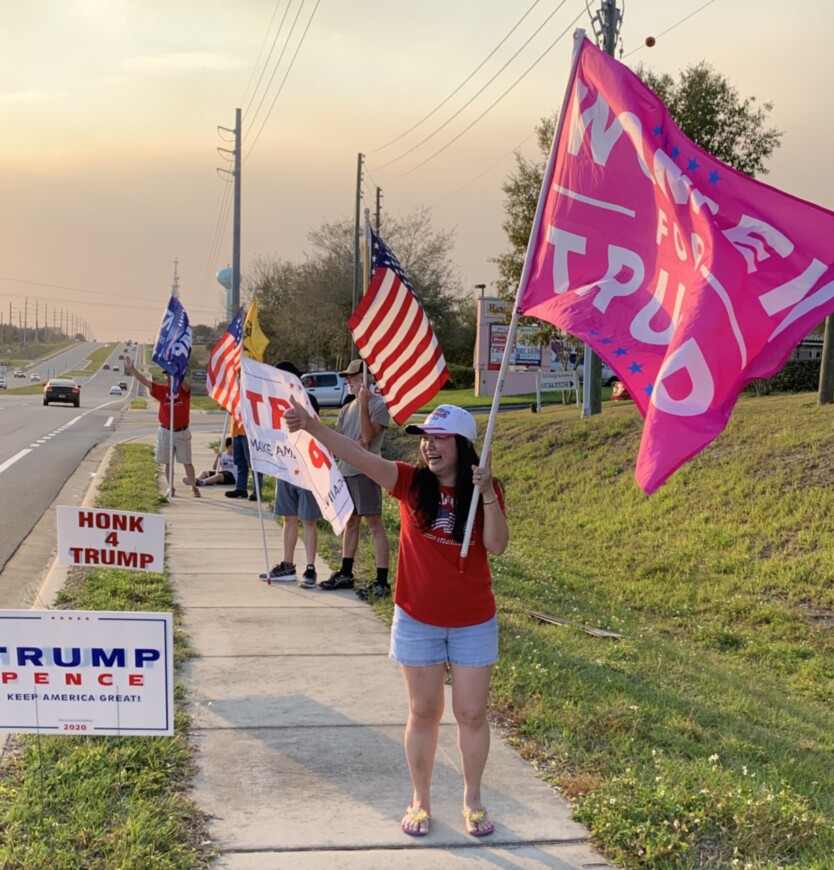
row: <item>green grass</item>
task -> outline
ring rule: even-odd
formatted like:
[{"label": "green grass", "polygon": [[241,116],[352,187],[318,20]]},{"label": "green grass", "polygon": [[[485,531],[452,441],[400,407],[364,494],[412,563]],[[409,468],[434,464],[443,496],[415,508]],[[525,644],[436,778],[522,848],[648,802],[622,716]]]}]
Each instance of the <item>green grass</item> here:
[{"label": "green grass", "polygon": [[[181,708],[183,688],[176,685],[175,737],[166,738],[62,737],[19,736],[12,739],[0,767],[0,866],[6,868],[65,870],[72,868],[135,868],[183,870],[207,866],[210,856],[204,843],[202,814],[186,795],[194,769],[193,751],[188,741],[188,718]],[[175,660],[178,666],[189,653],[187,641],[178,626],[179,613],[167,575],[109,569],[74,571],[57,604],[64,609],[99,610],[170,611],[175,614]],[[155,513],[161,501],[156,482],[156,468],[150,446],[120,445],[97,499],[98,506]]]},{"label": "green grass", "polygon": [[[755,870],[831,870],[834,847],[834,547],[829,524],[834,511],[834,406],[819,407],[813,395],[742,398],[725,433],[649,498],[636,487],[633,475],[642,425],[633,404],[606,405],[602,415],[583,420],[572,406],[498,416],[492,462],[506,492],[511,538],[507,553],[491,562],[501,629],[501,653],[491,692],[491,718],[508,741],[572,802],[575,817],[589,827],[596,846],[622,867],[664,870],[751,868]],[[74,741],[89,754],[61,769],[95,777],[96,794],[121,794],[112,821],[75,804],[69,817],[51,791],[41,811],[33,743],[12,755],[0,784],[1,866],[196,867],[203,858],[193,845],[200,818],[181,796],[192,766],[180,724],[165,765],[153,757],[129,763],[112,748],[114,769],[129,766],[120,792],[88,742]],[[88,583],[85,601],[108,608],[110,589],[128,607],[165,608],[151,585],[124,584],[112,571],[106,581]],[[146,486],[143,497],[152,508],[158,498],[150,465],[118,488],[126,499]],[[531,611],[618,632],[622,639],[592,637],[581,629],[538,622]],[[413,459],[418,441],[396,429],[385,438],[387,456]],[[364,525],[355,570],[361,580],[373,579],[372,549]],[[320,553],[338,567],[340,542],[322,525]],[[383,515],[392,543],[398,535],[398,507],[386,498]],[[42,863],[44,841],[68,850],[66,864]],[[55,790],[77,788],[77,773],[49,783]],[[157,791],[146,795],[137,779],[145,768]],[[381,617],[390,618],[390,600],[374,604]],[[146,751],[161,751],[162,742],[153,740]]]},{"label": "green grass", "polygon": [[[75,370],[59,373],[58,377],[89,377],[97,372],[112,352],[112,345],[108,345],[95,349],[87,358],[88,362],[86,368],[82,370]],[[11,381],[7,378],[8,390],[18,395],[29,395],[42,394],[46,381],[31,383],[27,383],[23,386],[13,387],[13,377]],[[54,349],[50,352],[55,353],[54,348],[62,349],[73,344],[73,342],[68,342],[63,345],[48,346]]]},{"label": "green grass", "polygon": [[2,354],[3,362],[12,369],[25,366],[32,362],[55,354],[75,344],[72,340],[50,343],[30,343],[23,347],[19,346],[13,349],[9,355]]},{"label": "green grass", "polygon": [[[819,407],[813,395],[742,398],[725,433],[649,498],[638,489],[633,476],[642,424],[634,405],[607,404],[602,415],[582,420],[574,408],[550,407],[537,416],[522,412],[498,416],[492,462],[506,492],[512,539],[506,555],[491,561],[501,629],[501,656],[493,681],[490,715],[512,744],[574,805],[575,817],[589,827],[596,845],[622,867],[676,869],[737,867],[818,870],[834,868],[834,544],[830,528],[834,507],[834,406]],[[594,638],[579,629],[538,622],[530,612],[541,612],[624,635],[622,640]],[[395,457],[413,458],[417,440],[394,431],[386,438],[386,451]],[[363,535],[356,576],[373,577],[370,541]],[[397,507],[386,498],[384,517],[392,542],[398,533]],[[377,603],[378,612],[388,619],[391,604]]]}]

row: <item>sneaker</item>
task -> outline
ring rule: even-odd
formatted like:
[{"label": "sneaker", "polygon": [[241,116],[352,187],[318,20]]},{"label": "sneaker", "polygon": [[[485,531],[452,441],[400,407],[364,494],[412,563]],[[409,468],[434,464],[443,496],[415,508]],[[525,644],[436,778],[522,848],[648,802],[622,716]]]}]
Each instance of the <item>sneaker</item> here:
[{"label": "sneaker", "polygon": [[373,585],[356,590],[356,594],[358,598],[363,601],[368,601],[371,599],[377,599],[389,596],[391,593],[391,588],[389,584],[383,584],[376,581]]},{"label": "sneaker", "polygon": [[296,565],[283,561],[273,566],[268,575],[260,575],[261,579],[271,583],[280,582],[295,582],[297,576]]},{"label": "sneaker", "polygon": [[354,589],[354,577],[351,575],[346,575],[337,570],[327,579],[318,584],[321,589],[330,591],[335,590]]},{"label": "sneaker", "polygon": [[299,586],[306,588],[315,588],[317,584],[317,574],[314,567],[310,564],[306,569],[298,582]]},{"label": "sneaker", "polygon": [[[199,478],[195,478],[195,486],[204,486],[204,481]],[[182,480],[183,483],[192,488],[193,488],[191,483],[187,477],[183,477]]]},{"label": "sneaker", "polygon": [[247,490],[234,489],[224,493],[225,497],[230,498],[248,498],[248,494]]}]

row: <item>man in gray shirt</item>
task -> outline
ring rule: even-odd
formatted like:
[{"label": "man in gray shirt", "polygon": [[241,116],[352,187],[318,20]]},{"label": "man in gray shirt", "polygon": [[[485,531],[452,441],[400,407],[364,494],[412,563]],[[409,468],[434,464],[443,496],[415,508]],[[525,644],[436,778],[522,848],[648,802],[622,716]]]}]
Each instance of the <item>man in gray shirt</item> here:
[{"label": "man in gray shirt", "polygon": [[[388,579],[389,546],[382,519],[382,494],[379,486],[356,468],[343,460],[338,460],[339,467],[346,481],[355,509],[346,525],[343,537],[341,569],[319,584],[324,590],[354,589],[353,565],[359,538],[360,517],[364,517],[374,544],[377,578],[365,588],[356,590],[356,594],[363,600],[390,595],[390,587]],[[346,378],[349,391],[356,398],[341,409],[336,426],[337,431],[354,440],[373,453],[380,454],[385,431],[390,425],[390,417],[383,399],[377,394],[372,394],[364,384],[362,359],[356,359],[340,374]]]}]

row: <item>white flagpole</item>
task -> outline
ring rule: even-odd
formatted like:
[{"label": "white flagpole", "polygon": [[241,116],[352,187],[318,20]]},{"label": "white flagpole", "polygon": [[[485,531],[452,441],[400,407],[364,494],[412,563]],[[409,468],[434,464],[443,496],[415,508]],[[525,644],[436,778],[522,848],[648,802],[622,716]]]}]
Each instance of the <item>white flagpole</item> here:
[{"label": "white flagpole", "polygon": [[[370,224],[369,220],[370,208],[364,208],[364,234],[363,257],[363,269],[362,292],[363,297],[367,292],[369,284],[370,272]],[[369,375],[368,368],[363,359],[363,384],[367,389],[369,385]]]},{"label": "white flagpole", "polygon": [[[508,333],[481,453],[481,468],[485,462],[490,452],[493,433],[506,373],[521,313],[520,306],[522,295],[528,281],[533,257],[533,248],[539,229],[547,192],[551,182],[555,164],[557,148],[564,126],[566,110],[576,74],[580,50],[585,34],[584,29],[577,29],[574,34],[574,42],[571,69],[546,168],[543,177],[542,186],[530,235],[522,273],[517,290],[514,311]],[[467,556],[476,513],[480,499],[480,493],[475,488],[472,498],[460,557],[459,570],[463,572],[465,560]]]},{"label": "white flagpole", "polygon": [[169,429],[169,466],[168,497],[169,499],[173,497],[174,488],[173,484],[174,472],[174,404],[173,376],[169,376],[169,383],[170,410]]},{"label": "white flagpole", "polygon": [[250,464],[252,472],[258,508],[259,520],[261,531],[265,562],[265,570],[267,581],[270,585],[269,574],[270,569],[268,552],[264,521],[262,509],[262,505],[260,487],[258,481],[258,473],[251,464],[251,456],[250,459]]}]

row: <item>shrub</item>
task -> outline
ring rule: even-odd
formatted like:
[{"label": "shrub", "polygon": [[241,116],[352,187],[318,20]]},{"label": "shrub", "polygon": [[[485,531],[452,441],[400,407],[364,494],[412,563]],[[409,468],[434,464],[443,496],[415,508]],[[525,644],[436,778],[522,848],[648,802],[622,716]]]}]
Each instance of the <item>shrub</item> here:
[{"label": "shrub", "polygon": [[769,379],[756,381],[750,387],[759,395],[765,395],[774,392],[812,392],[818,390],[820,371],[820,359],[807,359],[805,360],[788,360],[782,369]]},{"label": "shrub", "polygon": [[452,363],[447,365],[450,376],[443,389],[455,390],[459,389],[474,388],[475,382],[475,370],[470,366],[466,366]]}]

